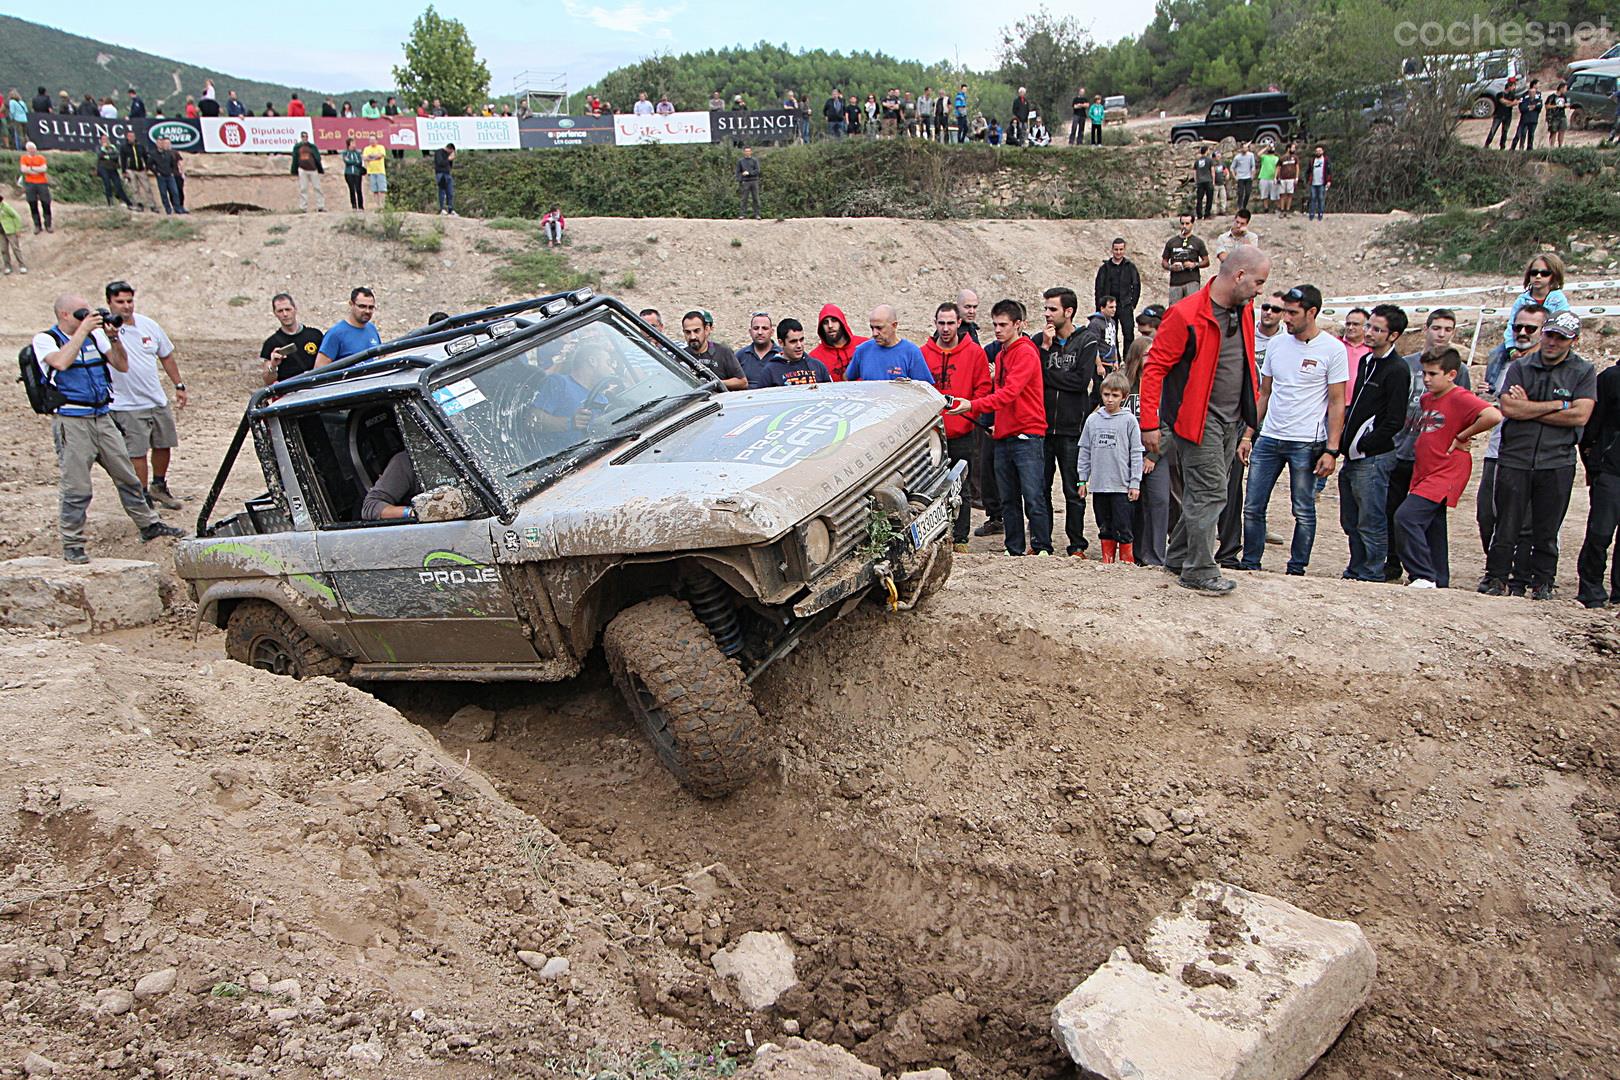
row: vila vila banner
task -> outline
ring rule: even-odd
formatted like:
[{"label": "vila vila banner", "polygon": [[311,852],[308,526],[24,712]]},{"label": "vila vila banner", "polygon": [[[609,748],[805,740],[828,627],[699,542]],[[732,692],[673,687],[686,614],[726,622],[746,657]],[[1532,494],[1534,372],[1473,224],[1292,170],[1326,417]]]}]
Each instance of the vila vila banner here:
[{"label": "vila vila banner", "polygon": [[362,149],[370,143],[374,135],[389,149],[412,150],[418,149],[417,118],[409,115],[375,118],[345,117],[309,117],[313,130],[312,139],[321,150],[343,150],[346,139],[353,138],[356,148]]},{"label": "vila vila banner", "polygon": [[271,153],[289,153],[302,135],[312,135],[312,117],[214,117],[197,119],[202,131],[204,149],[209,152]]},{"label": "vila vila banner", "polygon": [[453,143],[458,149],[518,149],[521,145],[518,121],[515,117],[415,117],[416,131],[420,147],[425,150],[436,150]]},{"label": "vila vila banner", "polygon": [[620,114],[614,116],[614,142],[619,145],[701,143],[706,144],[713,141],[711,130],[711,114],[707,112],[678,112],[667,116]]}]

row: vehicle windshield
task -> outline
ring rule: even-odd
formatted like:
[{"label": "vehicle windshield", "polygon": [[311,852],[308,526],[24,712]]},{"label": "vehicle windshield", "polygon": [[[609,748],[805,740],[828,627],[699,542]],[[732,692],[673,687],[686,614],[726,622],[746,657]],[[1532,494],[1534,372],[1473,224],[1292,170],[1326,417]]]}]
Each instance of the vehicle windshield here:
[{"label": "vehicle windshield", "polygon": [[625,438],[659,412],[659,406],[703,394],[701,382],[606,310],[593,320],[529,343],[527,347],[469,371],[458,372],[431,390],[434,404],[498,486],[515,503],[523,499],[546,479],[548,463],[563,463],[583,448]]}]

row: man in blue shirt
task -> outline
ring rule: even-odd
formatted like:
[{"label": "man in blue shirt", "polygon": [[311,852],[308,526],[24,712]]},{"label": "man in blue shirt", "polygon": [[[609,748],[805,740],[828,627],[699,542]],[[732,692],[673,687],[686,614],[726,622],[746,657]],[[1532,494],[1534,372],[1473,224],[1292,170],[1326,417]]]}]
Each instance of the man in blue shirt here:
[{"label": "man in blue shirt", "polygon": [[920,348],[914,343],[900,337],[896,311],[891,305],[883,304],[873,309],[868,317],[872,338],[857,347],[844,374],[845,381],[879,381],[905,379],[933,383],[933,378]]},{"label": "man in blue shirt", "polygon": [[751,317],[749,327],[750,341],[736,350],[735,355],[747,379],[747,389],[756,389],[769,385],[766,376],[767,364],[781,352],[773,338],[773,322],[768,312],[756,311]]},{"label": "man in blue shirt", "polygon": [[324,336],[314,366],[319,368],[382,344],[380,334],[373,321],[376,304],[373,291],[361,285],[351,291],[348,315],[328,330]]}]

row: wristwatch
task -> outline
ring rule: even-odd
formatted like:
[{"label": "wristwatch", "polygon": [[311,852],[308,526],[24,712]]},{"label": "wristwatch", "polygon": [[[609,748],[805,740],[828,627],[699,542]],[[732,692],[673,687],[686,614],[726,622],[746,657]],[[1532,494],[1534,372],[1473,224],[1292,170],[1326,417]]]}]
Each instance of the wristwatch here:
[{"label": "wristwatch", "polygon": [[184,383],[177,382],[173,385],[177,391],[184,391],[187,389]]}]

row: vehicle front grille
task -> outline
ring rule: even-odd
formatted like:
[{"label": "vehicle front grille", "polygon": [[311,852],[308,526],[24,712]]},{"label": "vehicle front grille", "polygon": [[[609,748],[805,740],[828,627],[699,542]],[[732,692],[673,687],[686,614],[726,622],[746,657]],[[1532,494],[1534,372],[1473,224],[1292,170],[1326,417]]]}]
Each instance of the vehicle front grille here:
[{"label": "vehicle front grille", "polygon": [[819,515],[830,522],[833,539],[833,552],[824,567],[829,568],[841,562],[866,541],[868,524],[871,514],[871,495],[876,488],[898,472],[904,489],[909,494],[927,490],[948,465],[944,462],[937,468],[930,464],[929,448],[932,431],[923,434],[859,488],[835,501]]}]

